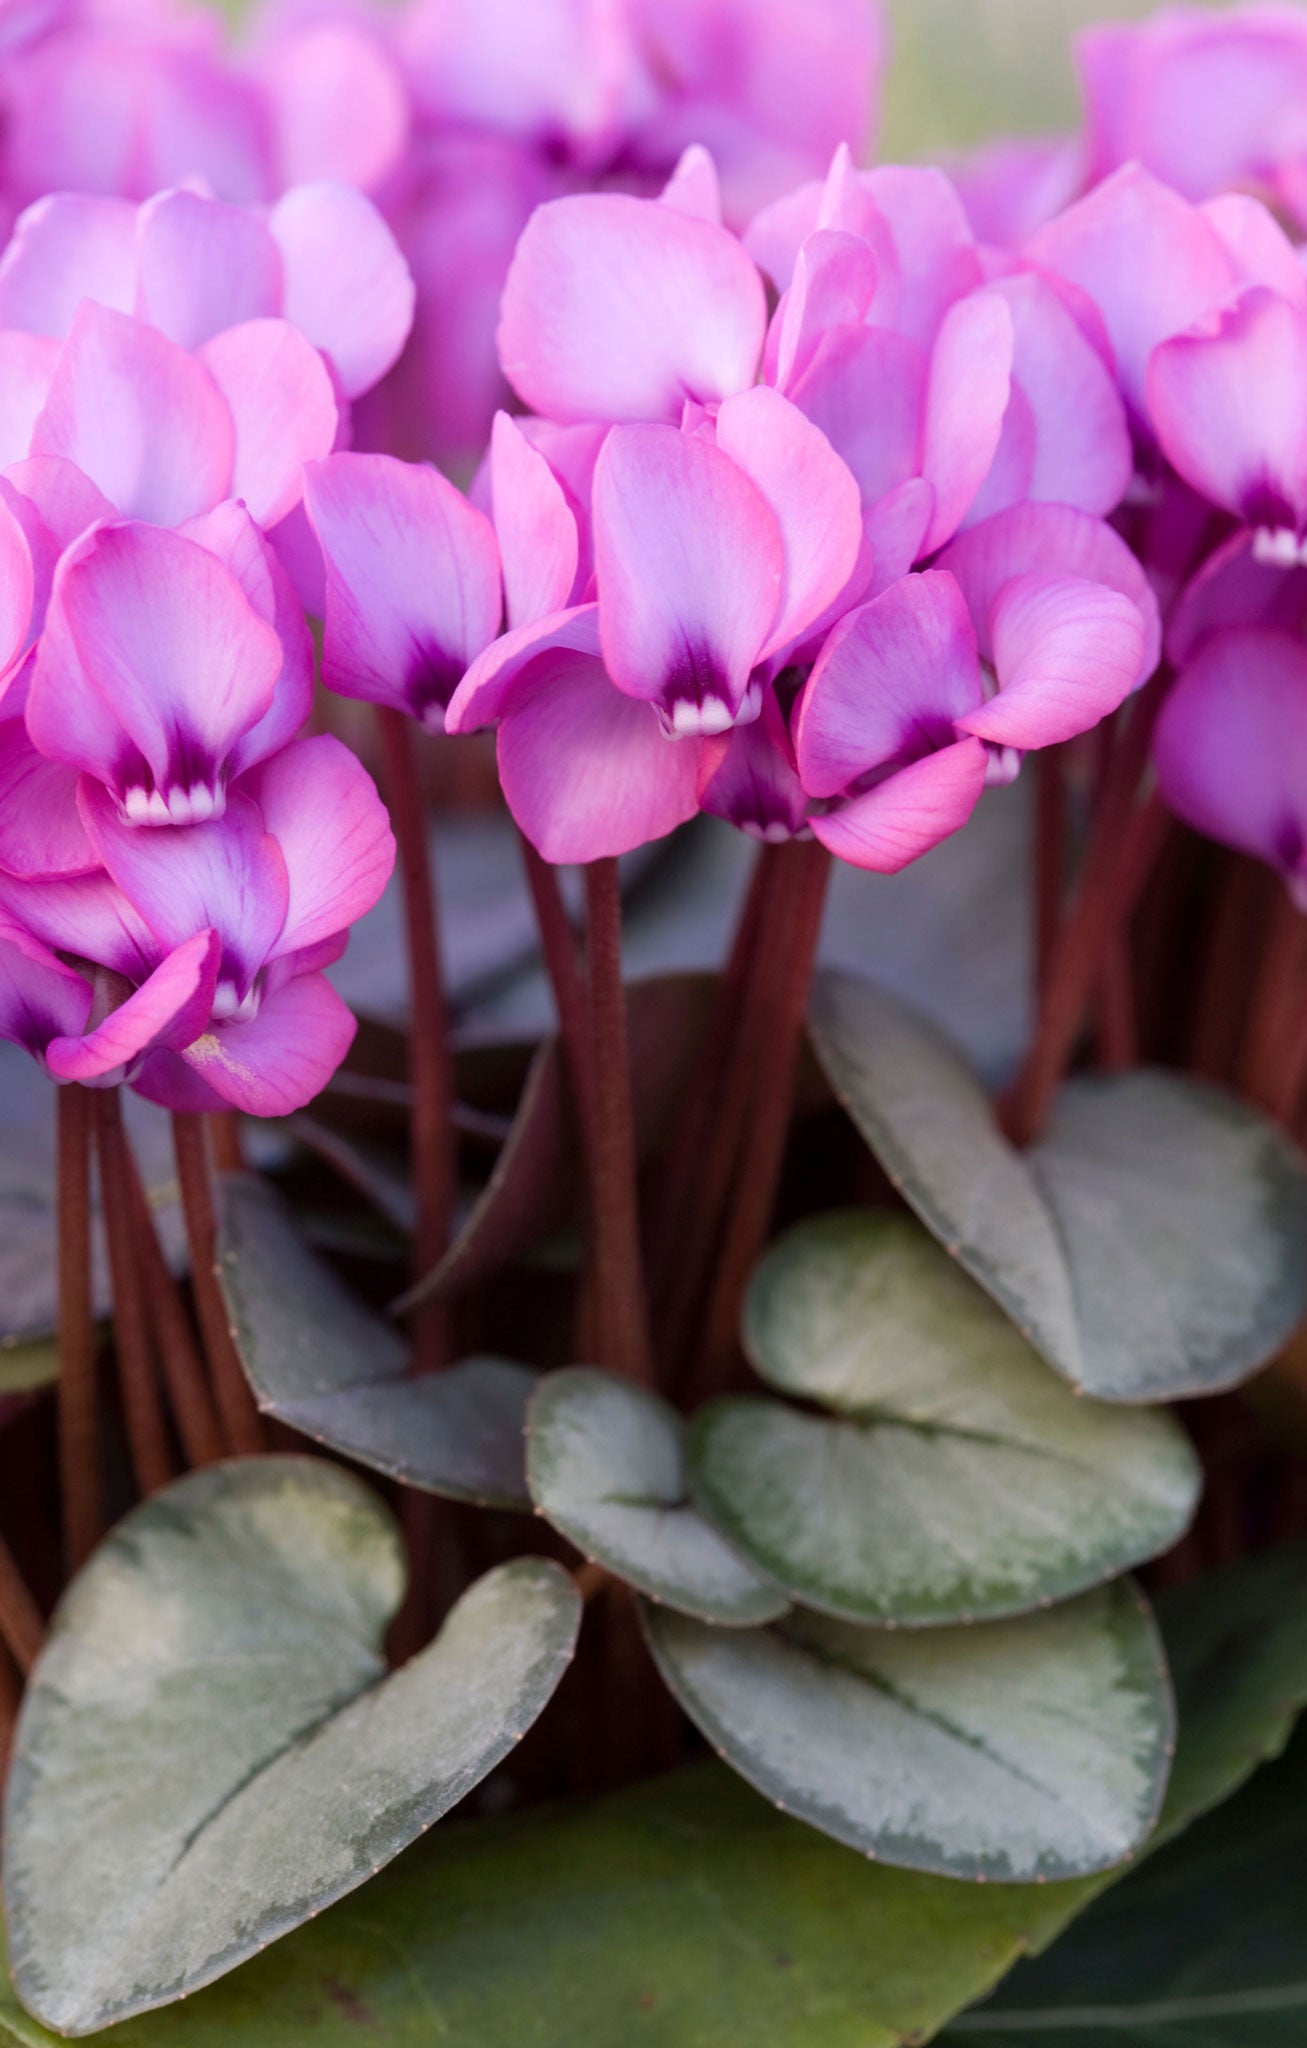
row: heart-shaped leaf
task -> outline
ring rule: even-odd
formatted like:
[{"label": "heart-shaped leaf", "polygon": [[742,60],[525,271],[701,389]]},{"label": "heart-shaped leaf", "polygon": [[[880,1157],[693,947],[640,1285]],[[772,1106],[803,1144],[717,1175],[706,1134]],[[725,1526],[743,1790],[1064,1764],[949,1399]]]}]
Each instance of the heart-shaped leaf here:
[{"label": "heart-shaped leaf", "polygon": [[305,1245],[283,1205],[262,1180],[233,1175],[219,1189],[219,1272],[240,1358],[261,1408],[314,1440],[411,1486],[479,1504],[521,1509],[531,1506],[525,1479],[523,1439],[527,1403],[536,1377],[527,1367],[502,1359],[476,1356],[438,1374],[408,1378],[408,1351],[394,1325],[370,1312]]},{"label": "heart-shaped leaf", "polygon": [[768,1400],[731,1396],[698,1415],[689,1440],[696,1495],[724,1533],[805,1605],[849,1619],[920,1626],[1010,1615],[1066,1597],[1169,1548],[1184,1533],[1198,1498],[1202,1473],[1182,1428],[1167,1414],[1097,1403],[1071,1393],[989,1298],[912,1218],[887,1212],[847,1211],[809,1220],[787,1233],[758,1268],[745,1303],[744,1342],[754,1366],[770,1385],[835,1411],[829,1419]]},{"label": "heart-shaped leaf", "polygon": [[928,1024],[869,983],[828,973],[817,980],[810,1018],[815,1051],[835,1091],[904,1196],[939,1240],[1011,1316],[1039,1351],[1077,1388],[1113,1401],[1152,1401],[1208,1394],[1239,1383],[1272,1358],[1307,1310],[1307,1161],[1283,1132],[1254,1110],[1208,1085],[1166,1073],[1110,1074],[1075,1080],[1062,1090],[1046,1136],[1026,1154],[1017,1153],[998,1130],[986,1095],[960,1054]]},{"label": "heart-shaped leaf", "polygon": [[156,1496],[122,1523],[70,1588],[34,1673],[19,1725],[5,1813],[4,1888],[14,1977],[25,2006],[59,2031],[80,2035],[178,1997],[224,1973],[365,1880],[455,1805],[515,1745],[549,1700],[572,1654],[580,1603],[568,1574],[546,1559],[521,1559],[491,1572],[461,1597],[432,1645],[387,1678],[380,1643],[404,1587],[398,1533],[381,1503],[350,1474],[318,1460],[269,1458],[207,1468]]},{"label": "heart-shaped leaf", "polygon": [[1158,1817],[1173,1745],[1173,1705],[1161,1647],[1150,1613],[1130,1581],[1119,1581],[1045,1613],[966,1629],[890,1632],[800,1613],[771,1630],[720,1631],[665,1609],[644,1609],[646,1633],[660,1670],[683,1707],[722,1756],[779,1806],[880,1861],[959,1878],[1024,1882],[1077,1877],[1117,1865],[1134,1853]]},{"label": "heart-shaped leaf", "polygon": [[651,1391],[597,1369],[569,1368],[544,1378],[531,1401],[526,1466],[532,1495],[541,1513],[588,1557],[600,1562],[653,1599],[700,1618],[728,1626],[751,1626],[778,1618],[790,1605],[786,1594],[738,1553],[687,1501],[682,1421],[671,1407]]}]

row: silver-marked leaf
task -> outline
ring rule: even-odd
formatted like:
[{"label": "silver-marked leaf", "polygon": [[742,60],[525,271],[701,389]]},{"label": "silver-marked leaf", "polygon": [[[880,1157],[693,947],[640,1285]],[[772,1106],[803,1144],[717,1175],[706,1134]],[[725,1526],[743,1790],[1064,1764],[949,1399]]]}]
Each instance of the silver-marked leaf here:
[{"label": "silver-marked leaf", "polygon": [[751,1626],[777,1618],[789,1608],[788,1596],[723,1539],[687,1500],[682,1421],[671,1407],[651,1391],[597,1369],[578,1367],[552,1373],[540,1383],[530,1406],[526,1468],[533,1497],[544,1516],[590,1558],[599,1561],[653,1599],[704,1620],[730,1626]]},{"label": "silver-marked leaf", "polygon": [[1119,1581],[1045,1613],[966,1629],[892,1633],[800,1613],[772,1630],[722,1631],[652,1606],[643,1610],[647,1637],[660,1670],[680,1703],[724,1759],[775,1803],[863,1853],[891,1864],[964,1879],[1028,1882],[1077,1877],[1115,1866],[1133,1855],[1157,1818],[1173,1746],[1173,1703],[1159,1639],[1150,1613],[1130,1581]]},{"label": "silver-marked leaf", "polygon": [[744,1347],[764,1381],[835,1411],[833,1420],[764,1399],[731,1396],[706,1408],[691,1426],[690,1453],[696,1495],[724,1533],[805,1605],[854,1620],[927,1626],[1015,1614],[1076,1593],[1167,1549],[1184,1533],[1198,1499],[1202,1473],[1185,1433],[1170,1415],[1090,1401],[1071,1392],[987,1296],[913,1218],[881,1211],[848,1211],[808,1220],[779,1240],[753,1278],[744,1315]]},{"label": "silver-marked leaf", "polygon": [[122,1523],[69,1589],[33,1675],[19,1725],[5,1813],[4,1887],[13,1973],[22,2002],[45,2023],[77,2036],[171,2000],[223,1974],[364,1881],[456,1804],[519,1740],[549,1700],[572,1654],[580,1603],[568,1574],[546,1559],[521,1559],[488,1573],[458,1601],[432,1645],[387,1677],[381,1639],[404,1589],[399,1536],[384,1506],[350,1474],[318,1460],[269,1458],[209,1467],[156,1496]]},{"label": "silver-marked leaf", "polygon": [[265,1184],[251,1177],[230,1177],[219,1188],[219,1271],[238,1350],[260,1408],[312,1439],[414,1487],[478,1504],[528,1509],[523,1443],[526,1407],[537,1376],[525,1366],[496,1357],[472,1357],[438,1374],[408,1378],[408,1350],[394,1325],[369,1311],[304,1243],[282,1203]]},{"label": "silver-marked leaf", "polygon": [[1272,1358],[1307,1312],[1307,1163],[1291,1140],[1271,1122],[1223,1091],[1178,1075],[1149,1071],[1077,1078],[1061,1090],[1045,1137],[1028,1157],[1065,1246],[1081,1336],[1081,1380],[1087,1391],[1123,1402],[1208,1394],[1238,1383]]},{"label": "silver-marked leaf", "polygon": [[823,972],[815,980],[808,1022],[815,1053],[835,1093],[901,1193],[933,1233],[1002,1306],[1025,1335],[1074,1384],[1081,1379],[1080,1343],[1072,1291],[1057,1233],[1029,1166],[999,1132],[988,1096],[962,1054],[927,1020],[866,980],[841,972]]}]

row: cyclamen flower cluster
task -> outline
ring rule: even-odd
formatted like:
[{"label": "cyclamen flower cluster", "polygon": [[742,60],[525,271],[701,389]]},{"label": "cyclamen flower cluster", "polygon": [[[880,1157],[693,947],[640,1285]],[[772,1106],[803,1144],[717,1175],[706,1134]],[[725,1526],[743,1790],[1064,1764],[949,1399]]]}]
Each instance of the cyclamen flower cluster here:
[{"label": "cyclamen flower cluster", "polygon": [[0,82],[0,203],[16,211],[51,192],[80,191],[138,200],[198,177],[216,197],[241,205],[273,202],[294,186],[327,179],[352,185],[382,207],[418,283],[418,315],[403,363],[368,406],[368,441],[403,452],[474,461],[503,393],[492,346],[498,300],[515,241],[535,205],[562,193],[602,183],[655,191],[690,140],[709,142],[723,171],[732,218],[738,223],[799,178],[822,168],[839,139],[869,141],[881,32],[873,0],[530,0],[410,0],[403,7],[267,6],[251,22],[243,50],[227,52],[216,17],[164,4],[128,11],[103,0],[10,0],[0,19],[6,59]]},{"label": "cyclamen flower cluster", "polygon": [[412,292],[387,229],[356,193],[320,186],[289,193],[268,220],[182,190],[145,204],[57,196],[25,214],[0,265],[0,363],[8,366],[0,502],[0,1034],[27,1047],[56,1079],[105,1086],[124,1079],[170,1108],[285,1113],[317,1093],[347,1050],[355,1024],[321,971],[342,952],[349,925],[378,898],[394,860],[389,821],[366,771],[336,739],[297,737],[311,710],[314,650],[298,597],[263,527],[281,531],[300,500],[304,458],[330,449],[348,428],[348,399],[381,375],[404,341]]}]

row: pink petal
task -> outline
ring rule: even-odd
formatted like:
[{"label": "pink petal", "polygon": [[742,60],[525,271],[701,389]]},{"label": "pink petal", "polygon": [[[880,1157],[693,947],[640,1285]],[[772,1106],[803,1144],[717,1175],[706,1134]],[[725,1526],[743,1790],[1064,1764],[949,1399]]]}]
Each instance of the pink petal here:
[{"label": "pink petal", "polygon": [[1307,532],[1307,314],[1264,287],[1254,287],[1196,331],[1165,343],[1152,355],[1147,382],[1149,406],[1163,450],[1176,469],[1196,490],[1258,528]]},{"label": "pink petal", "polygon": [[915,563],[923,558],[925,536],[934,514],[934,491],[923,479],[911,478],[878,500],[864,515],[864,538],[871,555],[870,575],[864,597],[876,597],[909,572]]},{"label": "pink petal", "polygon": [[833,327],[861,325],[874,296],[878,272],[875,255],[866,242],[850,234],[824,230],[811,234],[800,248],[791,284],[777,312],[775,382],[784,391],[806,370],[823,336]]},{"label": "pink petal", "polygon": [[1018,249],[1035,231],[1074,200],[1085,187],[1080,143],[1059,138],[1005,139],[983,146],[950,165],[950,172],[974,233],[982,243]]},{"label": "pink petal", "polygon": [[831,330],[788,395],[822,432],[855,476],[865,505],[869,506],[919,473],[922,456],[928,363],[918,345],[884,328],[862,327]]},{"label": "pink petal", "polygon": [[956,722],[981,705],[983,694],[975,635],[958,586],[950,575],[934,571],[908,576],[847,617],[830,635],[800,699],[794,725],[797,770],[806,792],[819,800],[840,797],[871,773],[907,763],[954,743]]},{"label": "pink petal", "polygon": [[260,78],[272,112],[280,188],[326,179],[374,193],[401,163],[410,144],[411,112],[408,87],[400,62],[369,23],[326,19],[300,22],[277,36],[260,60]]},{"label": "pink petal", "polygon": [[285,862],[289,893],[285,922],[270,957],[278,957],[316,945],[352,924],[377,902],[394,867],[395,845],[387,813],[369,774],[347,747],[329,735],[297,740],[242,780],[242,788],[259,807],[266,830],[274,837]]},{"label": "pink petal", "polygon": [[502,788],[516,822],[544,858],[555,863],[583,862],[625,853],[664,836],[697,812],[701,746],[697,741],[667,738],[652,706],[614,689],[598,659],[558,649],[538,658],[520,682],[499,730],[498,759]]},{"label": "pink petal", "polygon": [[206,343],[198,355],[228,405],[236,433],[231,495],[242,499],[259,525],[273,526],[285,517],[302,496],[304,464],[329,454],[336,442],[339,411],[331,379],[321,354],[296,327],[283,320],[257,319],[232,327]]},{"label": "pink petal", "polygon": [[1225,631],[1210,637],[1174,684],[1162,708],[1154,738],[1154,760],[1163,796],[1179,816],[1207,835],[1260,858],[1279,869],[1300,896],[1307,887],[1307,652],[1298,641],[1273,631]]},{"label": "pink petal", "polygon": [[64,456],[78,466],[124,515],[169,527],[207,509],[228,494],[235,452],[231,415],[215,385],[196,359],[147,325],[86,302],[76,314],[32,438],[32,454]]},{"label": "pink petal", "polygon": [[762,386],[724,401],[717,418],[717,445],[759,488],[779,522],[783,551],[781,603],[762,655],[765,659],[799,640],[847,585],[857,563],[862,539],[861,505],[857,482],[818,428],[777,391]]},{"label": "pink petal", "polygon": [[[322,974],[306,974],[293,979],[266,997],[252,1021],[223,1022],[191,1043],[181,1058],[194,1077],[231,1106],[254,1116],[285,1116],[305,1107],[326,1085],[348,1052],[357,1028],[354,1017]],[[148,1085],[156,1076],[142,1076],[142,1090],[168,1105],[169,1096]]]},{"label": "pink petal", "polygon": [[533,448],[515,422],[503,411],[496,414],[492,436],[490,476],[495,528],[502,562],[508,624],[514,628],[566,607],[573,600],[579,564],[578,528],[563,488],[544,456]]},{"label": "pink petal", "polygon": [[[36,587],[33,559],[24,528],[9,505],[0,496],[0,677],[4,676],[28,644]],[[4,684],[0,680],[0,695]]]},{"label": "pink petal", "polygon": [[936,494],[933,512],[922,550],[932,554],[957,530],[993,463],[1009,399],[1013,344],[1013,323],[1006,302],[990,293],[978,293],[952,306],[943,316],[931,357],[925,404],[921,472]]},{"label": "pink petal", "polygon": [[280,312],[282,293],[281,256],[264,222],[251,210],[227,205],[189,190],[173,190],[151,200],[138,212],[136,301],[127,308],[185,348],[194,350],[227,327]]},{"label": "pink petal", "polygon": [[751,724],[734,728],[725,740],[724,751],[701,784],[699,807],[757,838],[775,843],[790,839],[804,831],[808,817],[808,801],[796,771],[784,719],[773,690],[765,692],[761,716]]},{"label": "pink petal", "polygon": [[617,194],[580,194],[538,208],[521,236],[504,291],[499,331],[499,355],[506,376],[529,408],[562,420],[678,421],[687,395],[707,404],[753,384],[765,334],[766,308],[762,279],[740,243],[724,229],[654,202]]},{"label": "pink petal", "polygon": [[608,673],[621,691],[658,704],[666,720],[682,733],[725,729],[744,708],[752,671],[772,630],[781,602],[786,558],[777,516],[755,484],[727,455],[699,437],[656,425],[617,429],[608,437],[596,467],[594,489],[595,538],[601,644]]},{"label": "pink petal", "polygon": [[293,740],[312,710],[315,659],[313,644],[300,601],[271,544],[243,506],[230,499],[205,516],[189,523],[181,530],[218,559],[238,583],[253,611],[274,629],[281,647],[283,664],[267,711],[236,741],[230,755],[230,773],[236,776]]},{"label": "pink petal", "polygon": [[[98,521],[115,518],[115,508],[96,486],[73,462],[59,456],[36,456],[7,466],[4,479],[35,507],[58,555]],[[56,561],[48,563],[48,577],[52,577]]]},{"label": "pink petal", "polygon": [[820,227],[825,187],[824,180],[814,179],[803,183],[759,210],[744,230],[742,242],[756,264],[771,279],[779,293],[785,293],[790,287],[803,242]]},{"label": "pink petal", "polygon": [[16,329],[0,333],[0,469],[20,460],[28,454],[36,421],[45,405],[59,355],[59,345],[55,340]]},{"label": "pink petal", "polygon": [[133,311],[136,274],[136,209],[124,199],[97,196],[90,193],[60,192],[37,201],[22,214],[0,262],[0,326],[61,339],[67,334],[80,304],[87,299],[125,313]]},{"label": "pink petal", "polygon": [[84,1035],[71,1033],[53,1040],[47,1050],[47,1068],[57,1080],[90,1084],[130,1067],[156,1043],[187,1045],[205,1028],[212,1009],[220,956],[217,933],[203,931],[166,956],[150,977],[96,1027]]},{"label": "pink petal", "polygon": [[284,316],[328,356],[348,397],[370,389],[395,362],[407,338],[413,317],[414,289],[409,270],[391,232],[373,205],[361,194],[343,185],[322,182],[296,187],[275,205],[268,221],[283,258],[285,282]]},{"label": "pink petal", "polygon": [[1264,284],[1297,305],[1307,304],[1307,276],[1298,257],[1297,250],[1268,208],[1246,192],[1226,192],[1206,202],[1200,210],[1218,235],[1234,267],[1236,282],[1240,285]]},{"label": "pink petal", "polygon": [[378,455],[337,454],[305,471],[306,506],[327,562],[323,676],[332,690],[402,709],[440,730],[453,692],[469,664],[495,636],[501,607],[498,549],[489,521],[434,469]]},{"label": "pink petal", "polygon": [[159,962],[160,948],[148,926],[106,873],[102,869],[93,874],[52,880],[17,880],[0,872],[0,907],[18,920],[51,949],[106,967],[134,982],[145,979]]},{"label": "pink petal", "polygon": [[987,752],[982,742],[967,737],[904,766],[868,792],[811,819],[812,833],[837,857],[854,866],[882,873],[896,873],[965,824],[986,786]]},{"label": "pink petal", "polygon": [[469,732],[497,723],[521,680],[537,657],[560,650],[600,659],[598,606],[594,602],[548,615],[500,636],[472,663],[448,706],[445,723],[448,732]]},{"label": "pink petal", "polygon": [[1145,639],[1138,681],[1143,681],[1155,670],[1160,654],[1161,632],[1157,602],[1140,565],[1116,532],[1100,520],[1071,507],[1044,505],[1014,506],[958,536],[941,555],[938,566],[949,571],[961,585],[985,660],[993,657],[990,622],[995,602],[1005,582],[1026,575],[1067,576],[1103,584],[1130,598],[1144,619]]},{"label": "pink petal", "polygon": [[894,271],[884,268],[872,317],[928,349],[933,345],[943,319],[950,306],[983,283],[983,274],[971,227],[957,192],[945,174],[934,168],[889,165],[857,174],[858,185],[886,225],[898,261]]},{"label": "pink petal", "polygon": [[1227,627],[1267,627],[1300,636],[1307,625],[1307,568],[1285,569],[1257,559],[1253,536],[1242,530],[1206,559],[1198,573],[1188,580],[1167,622],[1166,645],[1169,658],[1177,669],[1189,663],[1209,634]]},{"label": "pink petal", "polygon": [[82,1031],[92,1003],[91,983],[62,962],[15,919],[0,912],[0,1038],[19,1045],[42,1061],[49,1041]]},{"label": "pink petal", "polygon": [[94,872],[100,863],[82,824],[76,801],[77,772],[64,763],[49,760],[32,746],[22,717],[0,721],[0,867],[12,876],[31,879],[73,876]]},{"label": "pink petal", "polygon": [[1212,224],[1199,211],[1137,164],[1120,170],[1038,232],[1027,247],[1030,257],[1086,291],[1104,315],[1117,359],[1124,395],[1135,416],[1144,413],[1144,380],[1149,357],[1158,343],[1188,327],[1228,296],[1235,283],[1235,268]]},{"label": "pink petal", "polygon": [[138,823],[183,822],[220,813],[234,747],[268,710],[282,665],[282,647],[271,627],[250,607],[238,583],[207,550],[177,534],[141,526],[95,528],[61,560],[27,710],[28,730],[40,751],[100,778]]},{"label": "pink petal", "polygon": [[659,197],[662,204],[684,214],[720,225],[722,220],[721,194],[716,167],[709,152],[699,144],[692,144],[684,150]]},{"label": "pink petal", "polygon": [[1122,703],[1136,685],[1144,653],[1145,623],[1131,599],[1101,583],[1056,576],[1025,575],[1014,579],[1001,588],[991,613],[990,634],[999,686],[998,695],[956,721],[959,728],[997,745],[1025,750],[1065,741],[1091,728]]}]

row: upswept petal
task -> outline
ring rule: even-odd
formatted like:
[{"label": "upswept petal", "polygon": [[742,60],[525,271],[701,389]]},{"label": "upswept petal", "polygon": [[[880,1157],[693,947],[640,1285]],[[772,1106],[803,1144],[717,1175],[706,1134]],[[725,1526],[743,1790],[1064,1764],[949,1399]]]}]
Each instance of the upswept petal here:
[{"label": "upswept petal", "polygon": [[771,688],[765,692],[761,716],[749,725],[736,727],[726,738],[724,750],[716,761],[705,749],[706,778],[701,784],[700,808],[756,838],[777,844],[803,833],[808,819],[808,800],[797,773],[783,713]]},{"label": "upswept petal", "polygon": [[211,377],[195,357],[140,321],[87,302],[77,311],[31,439],[32,454],[66,457],[80,468],[125,516],[171,527],[211,507],[229,494],[235,450],[231,413]]},{"label": "upswept petal", "polygon": [[[195,1082],[223,1104],[257,1116],[284,1116],[304,1108],[326,1085],[347,1053],[358,1028],[352,1014],[322,973],[298,976],[270,993],[253,1019],[222,1022],[193,1041],[180,1056],[152,1057],[136,1084],[139,1091],[169,1107],[213,1107],[212,1100],[195,1091]],[[175,1076],[174,1062],[188,1071],[193,1085],[188,1090]]]},{"label": "upswept petal", "polygon": [[1000,297],[980,292],[952,305],[942,316],[930,361],[924,409],[921,472],[934,491],[933,511],[922,553],[931,554],[955,534],[991,468],[998,448],[1010,394],[1014,328],[1009,308]]},{"label": "upswept petal", "polygon": [[492,641],[499,624],[501,604],[498,546],[490,522],[434,469],[385,456],[344,453],[310,465],[305,474],[306,507],[325,558],[327,575],[323,672],[325,683],[338,692],[403,709],[439,730],[457,684],[472,661]]},{"label": "upswept petal", "polygon": [[276,841],[285,863],[289,898],[282,928],[267,957],[277,958],[314,946],[346,929],[377,902],[394,866],[395,844],[387,812],[367,771],[345,745],[327,734],[293,742],[242,780],[241,789],[257,803],[265,828]]},{"label": "upswept petal", "polygon": [[198,356],[227,404],[234,428],[234,458],[230,494],[244,501],[253,517],[265,528],[278,524],[301,499],[304,464],[330,454],[336,442],[340,412],[329,371],[319,350],[289,321],[262,317],[228,328],[202,346]]},{"label": "upswept petal", "polygon": [[991,611],[990,634],[999,689],[996,696],[956,721],[959,728],[996,745],[1026,750],[1062,742],[1090,729],[1122,703],[1137,683],[1144,651],[1145,623],[1133,600],[1101,583],[1068,577],[1032,575],[1016,577],[1002,587]]},{"label": "upswept petal", "polygon": [[[882,265],[880,284],[872,309],[872,317],[929,350],[949,307],[983,283],[983,271],[974,237],[959,195],[945,173],[933,167],[886,165],[854,174],[859,187],[885,226],[897,262]],[[822,224],[841,225],[838,218]]]},{"label": "upswept petal", "polygon": [[149,978],[90,1032],[57,1037],[47,1046],[47,1070],[60,1081],[96,1084],[129,1069],[156,1044],[186,1046],[206,1027],[212,1009],[220,961],[220,945],[216,931],[201,932],[165,956]]},{"label": "upswept petal", "polygon": [[136,982],[144,981],[157,965],[163,950],[146,923],[102,868],[90,875],[41,881],[17,880],[0,871],[0,907],[52,949],[93,962]]},{"label": "upswept petal", "polygon": [[1307,305],[1307,276],[1294,245],[1265,204],[1246,192],[1230,191],[1206,202],[1200,209],[1218,235],[1234,267],[1236,282],[1240,285],[1264,284],[1269,286],[1296,305]]},{"label": "upswept petal", "polygon": [[235,742],[230,755],[230,772],[233,778],[293,740],[312,710],[314,675],[314,647],[303,609],[287,574],[267,538],[245,508],[231,499],[180,530],[217,558],[238,583],[253,611],[274,629],[281,647],[282,667],[267,711]]},{"label": "upswept petal", "polygon": [[833,327],[862,325],[875,293],[879,268],[872,248],[858,236],[831,230],[818,230],[806,238],[799,251],[792,281],[779,306],[771,328],[775,341],[774,383],[786,392],[809,365],[820,341]]},{"label": "upswept petal", "polygon": [[282,297],[282,271],[279,251],[263,220],[250,209],[228,205],[190,190],[180,189],[160,194],[141,207],[137,216],[135,300],[126,307],[186,349],[196,349],[226,328],[280,312]]},{"label": "upswept petal", "polygon": [[128,200],[85,192],[62,191],[37,200],[21,214],[0,262],[0,327],[60,338],[67,334],[79,305],[86,299],[128,314],[133,310],[136,268],[136,209]]},{"label": "upswept petal", "polygon": [[1226,544],[1210,555],[1196,574],[1186,582],[1166,625],[1166,651],[1175,668],[1186,667],[1208,635],[1229,627],[1272,627],[1300,638],[1307,634],[1307,567],[1284,568],[1258,560],[1253,536],[1245,530],[1234,534]]},{"label": "upswept petal", "polygon": [[19,1045],[43,1062],[47,1046],[67,1034],[77,1034],[83,1029],[93,1001],[91,983],[65,964],[16,919],[0,911],[0,1038]]},{"label": "upswept petal", "polygon": [[28,456],[35,424],[47,400],[59,357],[59,342],[48,337],[14,329],[0,332],[0,469]]},{"label": "upswept petal", "polygon": [[98,858],[85,832],[77,805],[77,771],[63,762],[49,760],[32,745],[22,716],[0,721],[0,869],[17,878],[57,878],[92,873],[100,866]]},{"label": "upswept petal", "polygon": [[566,607],[573,601],[579,566],[578,528],[563,487],[543,454],[533,447],[509,415],[501,411],[495,415],[490,454],[490,491],[503,575],[508,627],[518,627]]},{"label": "upswept petal", "polygon": [[870,506],[921,472],[929,358],[915,343],[885,328],[860,327],[834,329],[817,348],[807,368],[789,391],[790,398],[824,435],[855,476],[865,506]]},{"label": "upswept petal", "polygon": [[398,58],[384,40],[383,23],[327,18],[293,23],[260,52],[259,79],[271,109],[279,190],[322,179],[335,180],[364,192],[375,192],[401,163],[409,146],[412,121],[409,88]]},{"label": "upswept petal", "polygon": [[985,788],[988,757],[984,744],[975,738],[964,738],[910,763],[867,792],[810,819],[812,832],[835,856],[856,867],[883,873],[897,873],[966,823]]},{"label": "upswept petal", "polygon": [[659,196],[661,203],[687,215],[720,225],[722,221],[721,191],[716,167],[710,152],[699,144],[691,144],[683,152]]},{"label": "upswept petal", "polygon": [[678,421],[686,397],[716,402],[753,384],[764,340],[767,307],[761,276],[740,242],[725,229],[658,203],[620,194],[577,194],[538,207],[518,242],[504,291],[498,335],[500,362],[511,384],[529,408],[565,421]]},{"label": "upswept petal", "polygon": [[36,591],[36,580],[32,554],[24,527],[9,504],[0,495],[0,695],[9,672],[28,644]]},{"label": "upswept petal", "polygon": [[412,323],[415,293],[411,274],[391,231],[368,198],[344,185],[324,181],[295,187],[273,206],[268,223],[282,256],[284,275],[283,315],[330,359],[347,397],[357,396],[377,383],[400,355]]},{"label": "upswept petal", "polygon": [[668,726],[682,733],[720,731],[758,709],[747,702],[752,671],[771,633],[782,600],[785,554],[778,518],[757,486],[726,454],[702,438],[662,426],[616,428],[605,443],[594,473],[594,513],[600,635],[605,665],[620,690],[657,704]]},{"label": "upswept petal", "polygon": [[493,641],[471,665],[450,702],[446,716],[446,731],[469,732],[495,724],[511,706],[515,692],[537,658],[559,650],[600,659],[599,617],[597,604],[593,602],[554,613],[510,631]]}]

